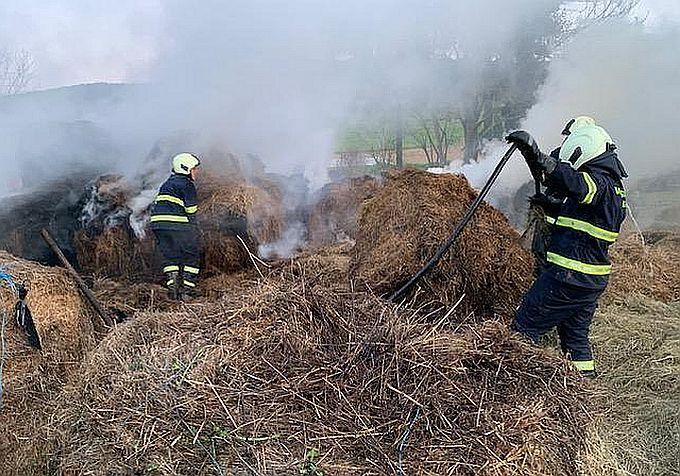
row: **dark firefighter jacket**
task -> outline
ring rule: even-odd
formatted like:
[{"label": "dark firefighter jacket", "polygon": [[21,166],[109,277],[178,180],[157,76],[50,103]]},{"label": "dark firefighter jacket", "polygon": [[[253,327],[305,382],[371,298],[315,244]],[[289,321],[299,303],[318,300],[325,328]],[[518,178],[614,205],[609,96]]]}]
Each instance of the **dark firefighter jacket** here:
[{"label": "dark firefighter jacket", "polygon": [[602,289],[606,287],[611,269],[611,263],[609,259],[609,246],[616,241],[626,214],[626,193],[621,180],[627,175],[615,152],[611,150],[583,165],[577,172],[567,163],[559,162],[556,169],[545,178],[546,194],[563,199],[562,203],[551,210],[546,210],[546,221],[551,224],[551,231],[546,244],[546,271],[558,280],[571,285],[592,289]]},{"label": "dark firefighter jacket", "polygon": [[195,227],[195,215],[198,209],[196,188],[192,179],[188,175],[172,174],[161,186],[152,208],[150,221],[152,229],[161,230],[189,230]]}]

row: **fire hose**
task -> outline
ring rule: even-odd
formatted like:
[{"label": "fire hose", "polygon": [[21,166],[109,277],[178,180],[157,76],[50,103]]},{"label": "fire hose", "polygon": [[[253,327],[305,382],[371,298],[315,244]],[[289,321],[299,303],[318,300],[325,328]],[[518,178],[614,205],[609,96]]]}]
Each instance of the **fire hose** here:
[{"label": "fire hose", "polygon": [[470,221],[497,179],[503,169],[517,148],[514,143],[501,159],[475,200],[470,206],[461,220],[456,226],[446,241],[442,243],[433,256],[422,269],[415,274],[408,282],[388,298],[390,301],[395,302],[409,291],[427,274],[433,269],[456,241],[466,226]]}]

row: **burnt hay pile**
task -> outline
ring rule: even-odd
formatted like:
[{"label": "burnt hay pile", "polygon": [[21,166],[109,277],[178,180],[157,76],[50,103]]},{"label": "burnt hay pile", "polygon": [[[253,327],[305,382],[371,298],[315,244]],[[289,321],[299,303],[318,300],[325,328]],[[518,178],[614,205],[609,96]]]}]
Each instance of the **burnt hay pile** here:
[{"label": "burnt hay pile", "polygon": [[[444,241],[477,195],[462,175],[437,175],[415,170],[405,170],[390,174],[381,190],[363,206],[359,220],[358,230],[351,268],[355,276],[380,294],[394,292],[420,269],[433,255],[440,244]],[[520,238],[501,212],[484,202],[457,242],[434,270],[421,283],[422,299],[437,301],[449,305],[455,303],[463,296],[462,309],[476,312],[477,317],[494,313],[511,314],[532,280],[533,257],[520,246]]]},{"label": "burnt hay pile", "polygon": [[311,209],[308,220],[308,241],[314,245],[327,245],[348,239],[354,239],[357,232],[357,218],[360,208],[366,200],[375,195],[380,187],[380,181],[374,177],[365,176],[328,184],[322,188],[318,201]]},{"label": "burnt hay pile", "polygon": [[4,270],[12,275],[17,283],[25,283],[29,289],[27,302],[33,316],[42,346],[42,353],[29,345],[26,336],[15,324],[11,312],[17,300],[16,296],[5,283],[0,289],[0,307],[8,313],[4,339],[4,358],[3,381],[4,385],[3,404],[0,414],[0,464],[4,474],[31,474],[31,468],[40,461],[40,453],[47,435],[43,432],[33,433],[36,428],[43,428],[52,409],[49,400],[76,371],[87,350],[95,345],[95,337],[90,312],[80,297],[74,285],[63,270],[43,266],[16,258],[4,252],[0,252],[0,257]]},{"label": "burnt hay pile", "polygon": [[200,205],[198,219],[204,256],[202,266],[204,274],[208,276],[224,272],[231,272],[250,267],[252,263],[248,251],[256,255],[259,244],[273,243],[280,238],[284,225],[284,214],[278,189],[271,182],[266,188],[225,179],[218,176],[204,174],[197,184]]},{"label": "burnt hay pile", "polygon": [[[267,243],[277,240],[281,233],[283,216],[277,189],[273,183],[266,183],[266,187],[251,185],[241,180],[236,181],[206,172],[197,183],[200,204],[197,216],[203,250],[202,267],[207,275],[240,270],[252,266],[246,247],[255,253],[259,243]],[[73,239],[79,264],[84,271],[99,278],[148,279],[158,273],[159,257],[156,252],[152,234],[149,230],[142,239],[137,237],[130,224],[131,209],[128,204],[137,191],[132,188],[119,176],[108,175],[100,177],[89,185],[80,203],[81,211],[81,227],[75,234]],[[241,236],[243,243],[236,236]]]},{"label": "burnt hay pile", "polygon": [[116,329],[86,361],[77,384],[58,400],[52,431],[52,468],[65,473],[134,474],[152,470],[160,474],[320,474],[395,474],[401,467],[405,474],[572,474],[575,470],[577,454],[582,445],[584,416],[575,377],[560,359],[519,340],[497,321],[452,329],[446,321],[437,326],[413,313],[402,313],[370,294],[343,292],[317,284],[315,268],[302,268],[292,262],[274,270],[269,279],[246,283],[218,303],[190,305],[181,312],[143,314]]},{"label": "burnt hay pile", "polygon": [[102,175],[89,184],[79,202],[80,208],[80,228],[75,234],[73,240],[79,266],[83,271],[97,277],[122,277],[126,279],[153,276],[157,265],[152,239],[148,236],[140,240],[131,228],[130,219],[132,212],[128,204],[135,191],[120,175]]}]

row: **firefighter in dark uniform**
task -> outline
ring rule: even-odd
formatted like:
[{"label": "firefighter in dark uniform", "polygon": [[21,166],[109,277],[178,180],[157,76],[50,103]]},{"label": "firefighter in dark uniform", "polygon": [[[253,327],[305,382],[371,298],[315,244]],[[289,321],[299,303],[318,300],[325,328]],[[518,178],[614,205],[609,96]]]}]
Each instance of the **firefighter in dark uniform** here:
[{"label": "firefighter in dark uniform", "polygon": [[608,133],[591,118],[582,116],[569,122],[563,133],[567,136],[561,147],[550,155],[542,153],[534,139],[525,131],[514,132],[507,137],[508,142],[516,144],[525,158],[534,177],[547,187],[545,195],[534,198],[545,206],[545,218],[551,228],[545,243],[545,263],[533,285],[526,295],[512,322],[513,329],[527,336],[536,343],[553,328],[557,327],[562,349],[569,357],[577,369],[587,376],[595,376],[595,367],[589,339],[589,330],[599,299],[607,285],[611,267],[608,250],[610,245],[616,241],[626,214],[626,194],[622,181],[627,174],[615,151],[616,147]]},{"label": "firefighter in dark uniform", "polygon": [[196,215],[198,208],[196,187],[194,183],[200,162],[196,156],[188,153],[183,153],[174,157],[172,163],[172,175],[162,184],[152,207],[150,225],[156,239],[157,246],[163,259],[163,272],[166,276],[165,283],[171,298],[181,300],[187,295],[193,295],[196,289],[199,270],[200,254],[198,232],[196,224]]}]

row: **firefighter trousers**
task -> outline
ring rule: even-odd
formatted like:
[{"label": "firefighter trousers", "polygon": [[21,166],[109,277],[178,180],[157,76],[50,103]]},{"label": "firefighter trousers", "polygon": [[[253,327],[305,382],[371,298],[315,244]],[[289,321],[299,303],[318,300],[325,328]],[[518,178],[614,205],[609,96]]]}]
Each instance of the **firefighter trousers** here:
[{"label": "firefighter trousers", "polygon": [[542,337],[556,326],[563,352],[568,355],[578,369],[586,372],[594,370],[594,363],[589,338],[589,331],[593,316],[597,307],[597,302],[603,291],[578,287],[566,284],[556,279],[548,273],[542,272],[529,291],[525,296],[521,305],[516,314],[512,324],[513,329],[529,337],[536,345]]},{"label": "firefighter trousers", "polygon": [[198,233],[195,229],[181,230],[162,230],[154,229],[153,232],[155,236],[157,247],[162,257],[163,273],[168,274],[176,272],[182,277],[183,282],[186,287],[194,288],[196,287],[200,263],[200,249],[199,244]]}]

